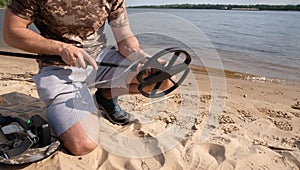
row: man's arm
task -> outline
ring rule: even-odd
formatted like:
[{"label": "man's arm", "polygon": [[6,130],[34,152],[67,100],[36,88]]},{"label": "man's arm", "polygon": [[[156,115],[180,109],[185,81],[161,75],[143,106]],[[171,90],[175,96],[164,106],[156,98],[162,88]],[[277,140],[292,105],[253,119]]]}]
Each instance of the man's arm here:
[{"label": "man's arm", "polygon": [[118,27],[111,27],[113,33],[118,46],[118,49],[121,54],[125,57],[126,57],[132,61],[136,61],[138,59],[142,57],[148,56],[141,48],[137,38],[136,37],[132,32],[129,25],[124,25],[126,26]]},{"label": "man's arm", "polygon": [[6,8],[4,16],[3,31],[3,36],[4,40],[8,45],[28,52],[35,53],[51,55],[58,55],[62,57],[63,61],[69,65],[74,66],[77,62],[84,68],[86,67],[84,61],[85,58],[89,62],[96,68],[97,66],[93,59],[83,50],[72,45],[58,41],[47,39],[35,32],[27,28],[34,21],[27,20],[20,17],[11,12],[8,8],[7,10]]}]

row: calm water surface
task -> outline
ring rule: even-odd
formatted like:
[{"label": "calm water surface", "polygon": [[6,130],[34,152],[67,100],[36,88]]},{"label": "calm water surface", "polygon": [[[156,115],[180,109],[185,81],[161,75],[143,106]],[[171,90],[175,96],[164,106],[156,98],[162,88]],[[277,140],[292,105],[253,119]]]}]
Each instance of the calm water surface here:
[{"label": "calm water surface", "polygon": [[[206,35],[213,45],[213,47],[217,50],[225,69],[264,76],[300,82],[300,12],[280,11],[236,11],[230,10],[226,11],[222,10],[196,10],[174,9],[130,9],[129,13],[133,14],[145,12],[159,12],[166,13],[180,17],[190,22],[202,31]],[[166,41],[162,38],[159,42]]]}]

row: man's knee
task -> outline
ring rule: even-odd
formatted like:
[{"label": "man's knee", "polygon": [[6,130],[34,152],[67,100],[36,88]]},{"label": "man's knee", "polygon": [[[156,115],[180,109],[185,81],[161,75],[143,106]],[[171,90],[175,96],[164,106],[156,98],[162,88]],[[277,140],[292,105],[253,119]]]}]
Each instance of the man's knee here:
[{"label": "man's knee", "polygon": [[89,153],[93,151],[97,146],[97,144],[93,141],[89,139],[82,139],[81,141],[75,140],[76,141],[68,140],[63,141],[63,143],[64,147],[68,149],[71,153],[77,156],[84,155]]},{"label": "man's knee", "polygon": [[[66,131],[59,136],[60,139],[63,143],[64,147],[74,154],[75,155],[83,155],[87,154],[95,149],[97,146],[98,141],[96,140],[98,139],[97,136],[99,134],[92,134],[92,132],[89,133],[90,130],[87,127],[86,129],[82,127],[82,122],[79,122],[77,123],[71,127]],[[99,129],[94,129],[94,131],[97,131]]]}]

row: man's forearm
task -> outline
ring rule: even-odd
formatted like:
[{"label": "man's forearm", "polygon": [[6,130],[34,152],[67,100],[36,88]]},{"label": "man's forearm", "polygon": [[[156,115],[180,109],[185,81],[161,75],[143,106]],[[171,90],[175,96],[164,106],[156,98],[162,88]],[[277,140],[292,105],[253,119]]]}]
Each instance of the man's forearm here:
[{"label": "man's forearm", "polygon": [[8,45],[28,52],[44,54],[55,55],[59,55],[62,48],[64,44],[58,41],[47,39],[43,37],[37,33],[27,28],[28,26],[31,22],[27,20],[21,18],[15,15],[7,9],[6,8],[3,26],[3,36],[4,40],[7,44]]},{"label": "man's forearm", "polygon": [[126,57],[133,53],[138,51],[142,49],[141,48],[137,39],[135,36],[130,36],[132,37],[127,37],[127,38],[122,40],[119,42],[118,43],[118,47],[119,51],[122,55]]},{"label": "man's forearm", "polygon": [[10,33],[9,33],[5,31],[3,32],[3,36],[5,41],[8,45],[28,52],[35,53],[53,55],[60,55],[60,52],[63,45],[62,43],[54,40],[47,39],[36,33],[30,30],[24,29],[13,29],[15,30],[10,30]]},{"label": "man's forearm", "polygon": [[121,40],[123,41],[118,42],[118,48],[120,53],[125,57],[132,61],[135,61],[141,58],[144,58],[149,55],[148,54],[144,52],[142,48],[141,48],[139,43],[136,37],[134,36],[130,36],[132,37],[126,37],[128,38]]}]

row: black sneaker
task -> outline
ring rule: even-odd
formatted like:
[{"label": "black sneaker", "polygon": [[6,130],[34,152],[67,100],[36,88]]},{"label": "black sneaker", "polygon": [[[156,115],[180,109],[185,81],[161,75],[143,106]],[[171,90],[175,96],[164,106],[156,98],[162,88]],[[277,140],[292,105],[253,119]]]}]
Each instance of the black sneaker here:
[{"label": "black sneaker", "polygon": [[117,103],[117,97],[116,97],[112,99],[108,99],[104,98],[99,90],[95,93],[96,102],[97,101],[99,109],[103,110],[104,112],[103,116],[107,119],[114,124],[121,125],[125,125],[131,122],[130,115],[129,113],[121,109],[121,108]]}]

